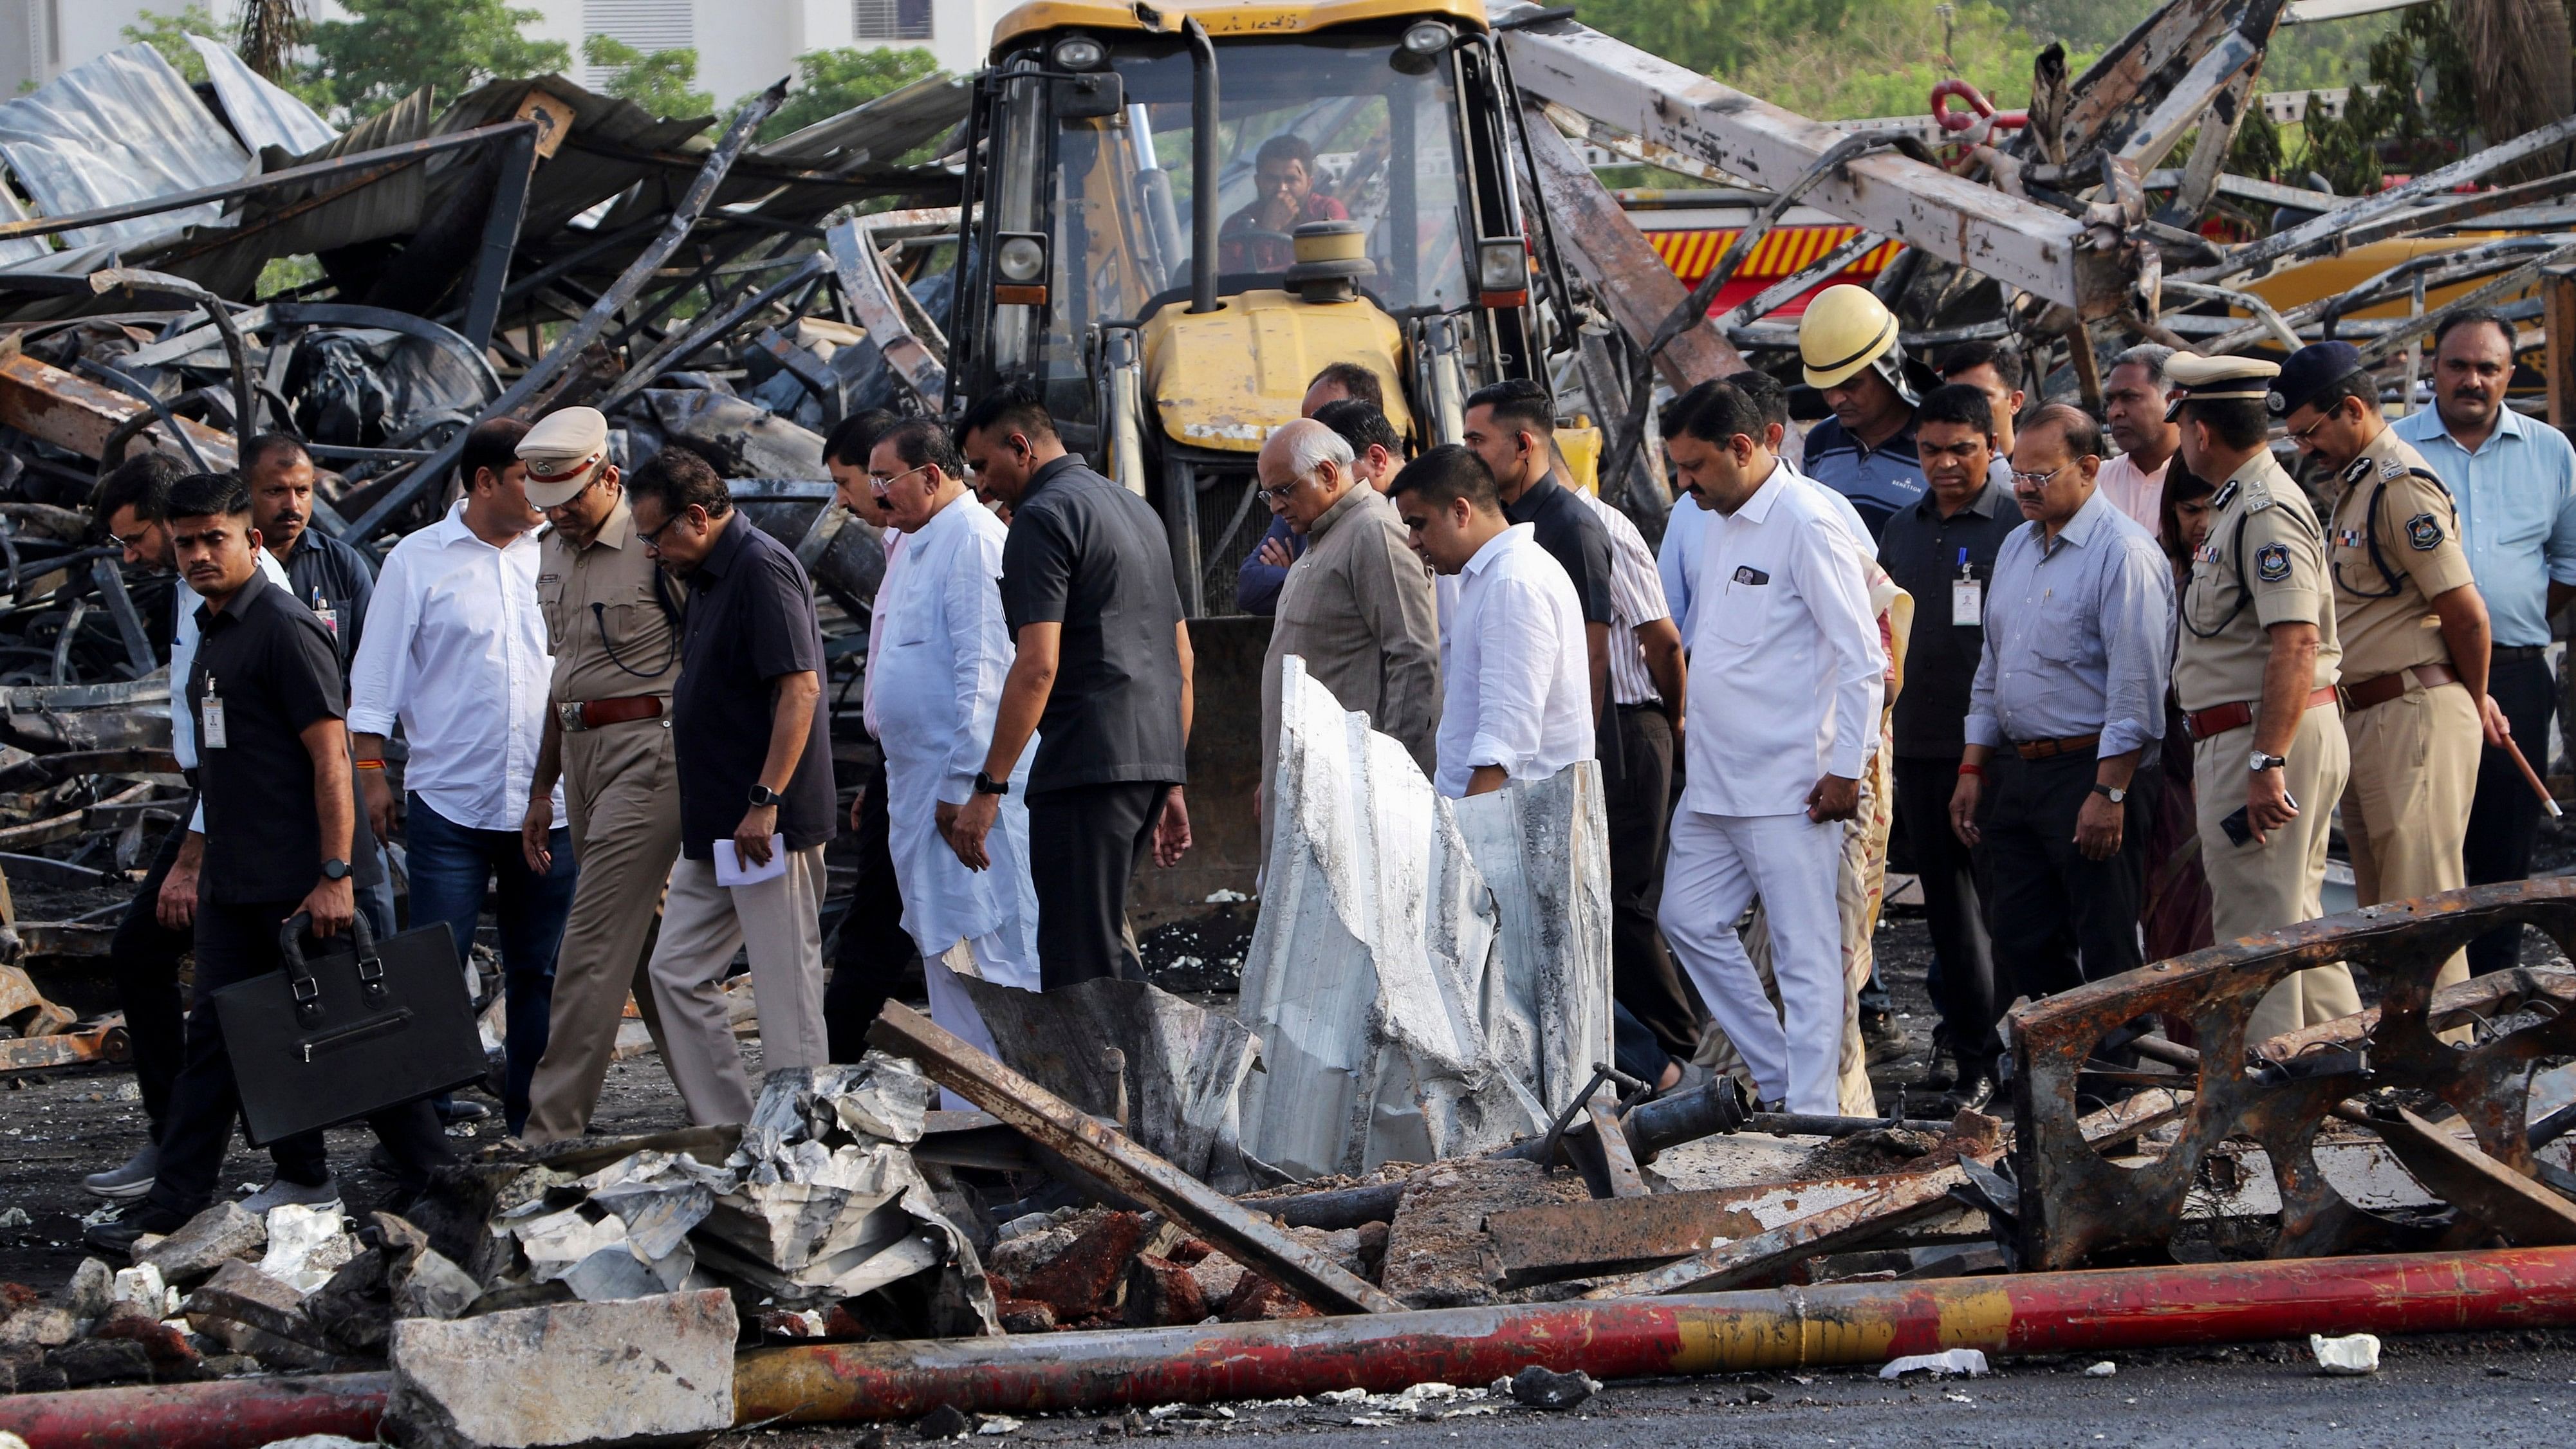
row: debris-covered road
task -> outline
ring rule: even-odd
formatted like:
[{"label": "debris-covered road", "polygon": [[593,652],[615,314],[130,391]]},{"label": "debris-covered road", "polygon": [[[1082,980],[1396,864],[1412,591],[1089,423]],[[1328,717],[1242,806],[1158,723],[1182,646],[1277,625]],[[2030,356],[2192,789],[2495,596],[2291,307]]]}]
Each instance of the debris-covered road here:
[{"label": "debris-covered road", "polygon": [[[2094,1356],[2013,1360],[1987,1379],[1889,1384],[1867,1370],[1614,1383],[1578,1409],[1555,1415],[1524,1409],[1402,1420],[1357,1404],[1234,1405],[1230,1416],[1080,1416],[1025,1420],[1010,1432],[975,1440],[987,1444],[1092,1442],[1134,1436],[1173,1440],[1291,1437],[1322,1449],[1438,1449],[1455,1441],[1486,1449],[1666,1449],[1673,1445],[1998,1446],[2103,1446],[2107,1449],[2176,1449],[2283,1442],[2348,1449],[2564,1445],[2576,1410],[2576,1334],[2535,1332],[2391,1340],[2377,1375],[2362,1379],[2321,1378],[2303,1344],[2257,1344],[2118,1356],[2113,1377],[2087,1377]],[[725,1449],[841,1449],[870,1442],[868,1430],[780,1428],[727,1435]],[[885,1430],[889,1445],[914,1439],[912,1428]]]}]

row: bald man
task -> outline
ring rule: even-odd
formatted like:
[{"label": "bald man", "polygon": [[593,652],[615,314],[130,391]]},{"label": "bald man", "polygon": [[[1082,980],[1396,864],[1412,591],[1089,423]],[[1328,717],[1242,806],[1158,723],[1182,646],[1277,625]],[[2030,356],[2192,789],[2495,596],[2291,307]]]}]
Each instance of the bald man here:
[{"label": "bald man", "polygon": [[1411,550],[1395,509],[1376,488],[1358,483],[1352,446],[1328,426],[1310,418],[1284,424],[1266,443],[1255,464],[1262,497],[1274,516],[1304,541],[1304,551],[1286,572],[1262,676],[1263,769],[1265,781],[1274,761],[1280,714],[1280,665],[1289,654],[1302,657],[1307,674],[1330,690],[1345,709],[1368,714],[1373,728],[1397,738],[1428,774],[1433,768],[1440,699],[1438,630],[1430,572]]}]

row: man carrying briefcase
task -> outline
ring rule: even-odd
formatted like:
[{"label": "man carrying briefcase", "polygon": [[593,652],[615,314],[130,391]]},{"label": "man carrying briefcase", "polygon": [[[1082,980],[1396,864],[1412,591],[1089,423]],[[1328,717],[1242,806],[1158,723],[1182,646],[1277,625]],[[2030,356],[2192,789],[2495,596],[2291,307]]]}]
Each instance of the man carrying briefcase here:
[{"label": "man carrying briefcase", "polygon": [[[197,783],[204,801],[206,845],[195,928],[195,996],[163,1137],[159,1176],[150,1195],[85,1234],[92,1248],[121,1255],[144,1233],[170,1233],[209,1204],[241,1105],[234,1072],[213,998],[223,987],[280,970],[279,927],[298,911],[311,916],[313,934],[326,938],[348,929],[356,911],[348,861],[355,821],[340,675],[330,637],[308,610],[256,571],[259,542],[243,486],[231,475],[197,474],[173,483],[168,514],[177,563],[199,596],[202,642],[183,694],[201,742]],[[426,1185],[431,1168],[454,1160],[430,1104],[418,1099],[367,1118],[396,1161],[404,1197]],[[279,1175],[316,1187],[330,1181],[324,1139],[317,1130],[274,1143]]]}]

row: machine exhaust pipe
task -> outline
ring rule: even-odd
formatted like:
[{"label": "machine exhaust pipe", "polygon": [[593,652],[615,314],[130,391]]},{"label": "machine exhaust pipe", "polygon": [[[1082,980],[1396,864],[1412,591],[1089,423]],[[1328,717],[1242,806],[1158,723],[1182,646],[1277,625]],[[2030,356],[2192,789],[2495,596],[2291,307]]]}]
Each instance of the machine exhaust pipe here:
[{"label": "machine exhaust pipe", "polygon": [[1191,47],[1194,73],[1193,144],[1192,301],[1188,311],[1201,314],[1219,310],[1217,272],[1219,99],[1217,62],[1212,40],[1198,18],[1185,17],[1181,33]]}]

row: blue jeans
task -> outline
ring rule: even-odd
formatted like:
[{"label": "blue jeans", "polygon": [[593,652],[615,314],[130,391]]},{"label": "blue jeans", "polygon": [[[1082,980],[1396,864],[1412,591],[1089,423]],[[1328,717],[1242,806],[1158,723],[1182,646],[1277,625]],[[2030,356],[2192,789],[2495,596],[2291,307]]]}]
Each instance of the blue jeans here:
[{"label": "blue jeans", "polygon": [[475,829],[449,821],[414,792],[407,797],[407,829],[411,926],[442,922],[451,928],[461,961],[469,959],[488,882],[498,876],[496,905],[506,997],[506,1085],[503,1097],[506,1125],[514,1136],[523,1128],[529,1109],[529,1085],[546,1046],[554,974],[559,947],[573,899],[576,871],[568,827],[558,826],[551,835],[552,868],[542,877],[527,868],[518,831]]}]

